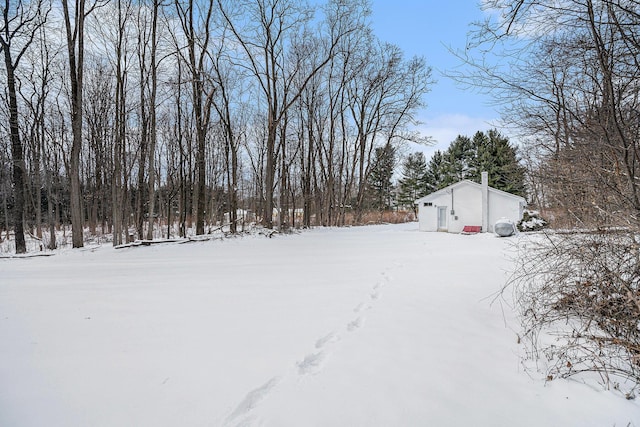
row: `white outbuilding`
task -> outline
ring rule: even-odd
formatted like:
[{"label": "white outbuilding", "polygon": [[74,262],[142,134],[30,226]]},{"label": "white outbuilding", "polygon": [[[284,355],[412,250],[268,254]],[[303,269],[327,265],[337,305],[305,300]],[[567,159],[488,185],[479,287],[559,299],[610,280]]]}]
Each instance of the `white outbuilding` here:
[{"label": "white outbuilding", "polygon": [[466,179],[456,183],[416,200],[418,207],[419,229],[423,231],[444,231],[454,233],[461,233],[466,226],[468,230],[480,230],[484,232],[493,232],[493,225],[500,219],[505,218],[517,223],[522,217],[526,202],[524,198],[488,186],[488,173],[482,172],[482,185]]}]

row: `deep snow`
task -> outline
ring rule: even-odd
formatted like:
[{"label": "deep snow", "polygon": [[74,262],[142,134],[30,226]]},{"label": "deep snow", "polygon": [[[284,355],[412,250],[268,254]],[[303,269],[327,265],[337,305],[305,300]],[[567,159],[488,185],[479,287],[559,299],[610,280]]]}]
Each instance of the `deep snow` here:
[{"label": "deep snow", "polygon": [[524,370],[521,357],[525,350],[517,342],[518,322],[506,303],[492,302],[507,278],[517,237],[502,239],[486,234],[468,236],[418,232],[416,223],[339,229],[318,229],[291,236],[237,238],[220,241],[161,245],[116,250],[110,247],[69,251],[50,257],[0,260],[0,426],[368,426],[640,426],[640,404],[593,385],[562,379],[545,382],[543,373]]}]

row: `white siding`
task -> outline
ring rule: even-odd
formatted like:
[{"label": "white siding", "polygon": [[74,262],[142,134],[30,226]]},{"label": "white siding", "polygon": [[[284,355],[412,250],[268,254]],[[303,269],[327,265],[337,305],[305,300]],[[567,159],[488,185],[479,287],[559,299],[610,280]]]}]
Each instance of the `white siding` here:
[{"label": "white siding", "polygon": [[489,201],[489,217],[488,231],[493,233],[495,223],[502,218],[506,218],[516,223],[522,218],[522,206],[520,200],[513,198],[501,193],[490,190],[488,195]]},{"label": "white siding", "polygon": [[[438,207],[447,207],[447,230],[449,226],[449,212],[451,204],[451,195],[447,192],[440,194],[433,194],[419,200],[419,215],[418,213],[419,221],[419,229],[422,231],[438,231]],[[431,203],[431,206],[425,206],[425,203]]]},{"label": "white siding", "polygon": [[[419,230],[424,231],[446,231],[454,233],[460,233],[465,226],[482,226],[483,219],[482,212],[482,189],[481,185],[468,181],[462,181],[417,200],[418,208]],[[519,221],[522,215],[522,210],[525,203],[524,199],[493,189],[489,187],[487,200],[488,210],[487,216],[488,222],[487,229],[482,231],[493,232],[494,224],[501,218],[507,218],[515,222]],[[446,208],[446,227],[438,229],[438,210],[441,206]]]},{"label": "white siding", "polygon": [[457,187],[453,188],[453,215],[450,211],[450,220],[449,232],[459,233],[463,230],[464,226],[470,225],[481,226],[482,220],[481,201],[482,203],[481,191],[469,184],[465,183]]}]

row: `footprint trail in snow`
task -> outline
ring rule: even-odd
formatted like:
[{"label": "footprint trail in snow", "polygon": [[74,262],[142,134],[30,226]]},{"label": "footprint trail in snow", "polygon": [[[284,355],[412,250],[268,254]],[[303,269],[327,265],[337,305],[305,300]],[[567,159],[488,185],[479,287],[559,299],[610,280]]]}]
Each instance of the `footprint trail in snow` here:
[{"label": "footprint trail in snow", "polygon": [[[257,388],[249,392],[226,420],[225,425],[245,426],[252,425],[255,420],[252,416],[253,411],[283,380],[284,376],[276,376]],[[338,332],[334,331],[317,339],[315,343],[315,350],[307,354],[302,360],[295,363],[294,370],[298,377],[302,377],[318,374],[322,369],[330,353],[330,348],[342,340]],[[365,312],[374,308],[374,303],[380,300],[383,288],[393,280],[387,269],[380,273],[381,278],[371,287],[366,299],[351,310],[359,316],[350,321],[343,327],[347,333],[353,333],[362,328],[366,320]],[[396,262],[393,267],[397,268],[402,267],[402,264]]]},{"label": "footprint trail in snow", "polygon": [[245,425],[251,421],[250,416],[251,411],[262,401],[281,380],[279,377],[273,377],[263,385],[249,392],[227,419],[225,425],[231,425],[235,422],[238,421],[237,425]]}]

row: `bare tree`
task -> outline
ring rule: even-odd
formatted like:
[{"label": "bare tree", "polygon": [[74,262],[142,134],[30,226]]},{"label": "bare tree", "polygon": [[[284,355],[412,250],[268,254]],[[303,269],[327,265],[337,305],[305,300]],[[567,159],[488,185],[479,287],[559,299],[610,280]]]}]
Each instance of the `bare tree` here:
[{"label": "bare tree", "polygon": [[83,116],[86,123],[86,139],[88,143],[88,148],[93,157],[89,168],[93,171],[86,180],[85,187],[88,194],[89,212],[89,225],[92,232],[96,232],[96,227],[99,223],[103,232],[107,230],[107,222],[112,226],[111,193],[111,180],[113,164],[113,157],[110,152],[113,139],[114,123],[114,87],[110,70],[107,64],[92,66],[85,79],[86,89],[86,102],[82,105],[85,111]]},{"label": "bare tree", "polygon": [[[526,243],[512,283],[522,317],[524,337],[531,343],[532,356],[548,363],[548,379],[594,371],[600,373],[605,386],[615,388],[625,380],[631,380],[632,388],[638,387],[640,351],[638,340],[638,230],[640,226],[640,126],[638,111],[640,107],[640,4],[634,0],[571,0],[560,2],[548,0],[519,0],[515,2],[493,0],[485,4],[500,11],[501,19],[483,22],[468,47],[475,57],[461,55],[476,72],[466,76],[458,76],[467,82],[490,91],[504,103],[504,117],[528,138],[531,170],[538,202],[557,225],[581,228],[571,233],[552,233]],[[546,338],[553,333],[553,343]],[[502,61],[497,66],[491,59]]]},{"label": "bare tree", "polygon": [[386,146],[396,141],[409,140],[416,142],[425,142],[420,136],[406,132],[406,124],[414,121],[414,113],[422,105],[422,98],[428,90],[430,81],[430,71],[423,58],[415,58],[409,61],[404,61],[402,52],[399,47],[386,43],[379,44],[372,40],[367,49],[363,52],[354,77],[348,85],[349,107],[353,121],[357,129],[356,142],[356,149],[353,154],[352,176],[357,178],[357,193],[355,201],[357,221],[362,214],[366,187],[372,163],[372,154],[377,143],[382,139],[382,145]]},{"label": "bare tree", "polygon": [[[58,76],[55,71],[55,66],[58,59],[59,47],[47,41],[47,32],[44,25],[38,29],[38,35],[35,41],[36,46],[24,57],[28,63],[24,71],[20,92],[26,111],[22,119],[24,129],[23,134],[27,140],[25,157],[31,186],[31,204],[35,221],[36,237],[43,239],[42,227],[43,201],[48,199],[52,183],[47,177],[48,173],[47,162],[54,149],[49,140],[47,129],[47,120],[50,115],[50,99],[55,93],[55,80]],[[55,236],[52,230],[55,226],[52,215],[48,215],[49,227],[49,248],[55,248]],[[43,193],[45,186],[47,193]]]},{"label": "bare tree", "polygon": [[97,0],[87,6],[86,0],[74,0],[70,7],[69,0],[61,0],[63,9],[67,44],[71,93],[71,123],[73,138],[69,162],[70,193],[72,232],[72,240],[74,248],[84,247],[83,231],[84,219],[81,190],[80,171],[80,156],[82,148],[83,122],[83,91],[85,36],[85,18],[96,8],[103,4],[103,0]]},{"label": "bare tree", "polygon": [[[231,233],[236,233],[238,220],[238,188],[240,184],[240,174],[239,167],[240,155],[239,151],[245,128],[242,118],[246,111],[242,98],[242,74],[235,68],[231,58],[225,51],[228,47],[227,32],[223,30],[218,38],[217,47],[210,55],[212,67],[211,77],[214,81],[217,92],[213,99],[213,106],[217,114],[221,137],[224,142],[225,176],[227,184],[228,204],[230,229]],[[222,22],[221,27],[225,26],[226,22]]]},{"label": "bare tree", "polygon": [[[113,162],[114,166],[112,188],[113,245],[117,246],[124,242],[122,235],[125,234],[125,240],[129,237],[126,211],[128,203],[126,199],[127,176],[126,167],[127,111],[127,83],[128,61],[127,43],[128,39],[127,24],[132,14],[131,4],[127,1],[117,0],[117,34],[115,42],[115,76],[116,80],[115,95],[115,126],[113,150]],[[147,142],[142,140],[143,145]],[[144,122],[142,125],[144,130]]]},{"label": "bare tree", "polygon": [[[91,235],[111,227],[116,245],[131,237],[127,227],[135,225],[138,238],[152,238],[164,216],[179,220],[179,235],[186,236],[192,220],[196,234],[205,233],[205,223],[228,218],[235,233],[240,207],[250,208],[267,227],[298,225],[290,213],[302,206],[304,224],[342,224],[358,198],[358,182],[367,174],[373,147],[414,138],[407,130],[423,89],[412,80],[425,72],[424,62],[405,61],[400,53],[370,37],[368,0],[328,0],[325,5],[300,3],[290,0],[174,1],[171,8],[156,0],[142,2],[95,0],[61,0],[59,18],[64,24],[65,65],[34,61],[33,67],[23,67],[14,79],[25,76],[17,106],[22,102],[29,108],[15,120],[9,120],[12,107],[5,112],[7,141],[15,127],[23,145],[15,159],[22,155],[22,186],[23,219],[14,223],[34,225],[37,233],[46,220],[44,200],[49,199],[49,225],[71,222],[74,248],[83,246],[85,222]],[[24,11],[46,12],[47,0],[19,3]],[[362,55],[368,43],[379,46],[374,55]],[[15,38],[11,49],[13,57],[24,45]],[[42,39],[52,47],[59,39],[43,33]],[[365,118],[353,113],[366,103]],[[9,194],[3,193],[8,212],[12,214]],[[68,181],[54,169],[62,163]],[[10,90],[6,90],[6,103],[11,104]],[[10,12],[3,16],[13,25]],[[274,212],[281,210],[276,223]],[[172,45],[165,53],[165,42]]]},{"label": "bare tree", "polygon": [[149,113],[149,162],[148,166],[149,170],[148,184],[149,214],[149,221],[147,239],[153,239],[153,234],[155,206],[156,171],[155,154],[158,136],[157,127],[157,108],[158,74],[158,20],[161,4],[159,0],[152,0],[152,10],[151,37],[150,42],[151,46],[149,70],[151,74],[150,78]]},{"label": "bare tree", "polygon": [[139,238],[145,238],[143,227],[145,215],[149,218],[146,239],[153,240],[154,222],[156,206],[156,176],[155,153],[157,141],[157,103],[158,81],[158,50],[159,44],[158,29],[159,13],[162,6],[161,2],[157,0],[152,0],[137,6],[137,58],[139,70],[139,124],[140,134],[136,203],[136,226]]},{"label": "bare tree", "polygon": [[[147,90],[149,75],[147,68],[149,65],[147,60],[151,34],[148,25],[148,11],[144,6],[140,6],[137,11],[136,21],[137,35],[137,58],[139,74],[139,117],[138,121],[139,135],[139,148],[136,197],[136,206],[135,211],[137,236],[140,239],[144,238],[145,202],[148,202],[145,189],[146,179],[146,166],[147,162],[150,158],[148,154],[149,144],[150,119],[149,115],[147,97]],[[148,211],[149,221],[149,228],[153,227],[152,213]],[[153,22],[157,23],[157,17]]]},{"label": "bare tree", "polygon": [[[293,58],[297,61],[291,65],[287,63],[287,49],[292,47],[296,34],[303,33],[311,17],[311,10],[306,4],[287,0],[249,0],[236,3],[233,9],[222,1],[218,1],[222,15],[245,54],[246,67],[254,76],[265,103],[267,123],[264,189],[265,199],[263,224],[268,228],[273,228],[274,193],[276,184],[278,132],[286,115],[301,95],[306,86],[329,62],[334,55],[340,40],[355,29],[348,17],[348,13],[341,14],[342,20],[333,23],[331,29],[337,33],[330,41],[330,46],[323,50],[321,58],[317,56],[317,51],[303,48]],[[344,6],[343,12],[349,12],[350,2],[339,3]],[[302,67],[302,62],[312,63],[312,67]],[[302,83],[295,85],[296,80]]]},{"label": "bare tree", "polygon": [[[470,41],[468,50],[460,55],[476,72],[454,76],[468,83],[492,93],[504,105],[503,117],[536,147],[535,151],[543,160],[543,168],[538,170],[538,182],[545,181],[547,188],[542,208],[563,219],[569,225],[595,223],[591,219],[606,211],[617,215],[608,215],[608,221],[618,221],[624,217],[623,212],[635,223],[639,217],[638,161],[640,157],[639,130],[636,112],[639,108],[638,27],[640,23],[640,10],[636,1],[589,0],[585,1],[571,0],[560,6],[555,2],[543,0],[520,0],[516,3],[494,0],[487,3],[487,7],[503,11],[505,20],[484,22]],[[502,66],[492,66],[491,58],[502,58]],[[562,173],[565,168],[573,168],[571,175]],[[584,194],[586,198],[572,198],[572,194]],[[580,209],[590,204],[593,209]]]},{"label": "bare tree", "polygon": [[[10,231],[10,227],[9,212],[7,200],[11,191],[10,183],[12,182],[12,178],[11,157],[9,153],[9,147],[0,146],[1,147],[0,152],[0,192],[2,195],[2,206],[3,212],[2,219],[2,226],[0,229],[4,229],[5,232],[4,237],[5,240],[9,241]],[[0,236],[0,242],[4,239],[1,237]],[[3,131],[4,136],[4,128]]]},{"label": "bare tree", "polygon": [[206,198],[206,149],[207,133],[209,129],[215,86],[207,85],[208,67],[208,57],[207,53],[212,33],[211,28],[214,9],[214,1],[200,2],[193,0],[184,3],[176,0],[175,5],[183,36],[187,40],[184,49],[177,40],[178,52],[188,68],[189,74],[196,131],[196,150],[197,186],[195,194],[196,198],[196,234],[204,234],[204,229]]},{"label": "bare tree", "polygon": [[24,234],[25,187],[25,179],[26,169],[22,142],[20,138],[16,80],[16,71],[23,56],[34,40],[41,26],[45,24],[51,5],[44,0],[38,0],[27,3],[5,0],[2,10],[2,20],[0,24],[0,51],[3,53],[7,84],[10,134],[13,172],[12,174],[14,191],[14,221],[16,248],[16,253],[26,253],[26,244]]}]

